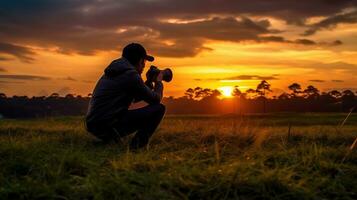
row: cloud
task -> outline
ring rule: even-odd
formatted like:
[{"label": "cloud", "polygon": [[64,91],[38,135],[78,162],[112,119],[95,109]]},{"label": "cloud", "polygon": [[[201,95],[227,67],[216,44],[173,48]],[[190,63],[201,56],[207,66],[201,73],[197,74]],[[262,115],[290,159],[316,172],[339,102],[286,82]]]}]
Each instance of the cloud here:
[{"label": "cloud", "polygon": [[[293,24],[304,25],[306,18],[321,16],[329,17],[357,5],[356,1],[346,0],[325,0],[311,1],[305,0],[295,1],[277,0],[273,1],[257,0],[252,0],[248,3],[244,0],[228,0],[214,1],[198,0],[194,1],[160,0],[149,1],[145,0],[90,0],[84,1],[62,0],[33,0],[29,1],[0,1],[0,9],[1,13],[0,22],[0,37],[8,43],[24,44],[42,47],[57,47],[57,52],[69,54],[74,53],[90,55],[99,51],[122,50],[118,49],[131,41],[141,42],[151,51],[159,56],[178,57],[194,56],[203,51],[211,50],[204,45],[209,40],[240,42],[244,41],[265,42],[286,42],[291,40],[275,35],[282,32],[272,28],[269,18],[277,18]],[[24,61],[30,61],[33,56],[30,48],[27,54],[15,54],[15,56]],[[298,41],[302,45],[308,45],[314,42]]]},{"label": "cloud", "polygon": [[69,76],[68,77],[60,78],[57,79],[61,80],[73,81],[77,81],[77,80]]},{"label": "cloud", "polygon": [[229,81],[246,80],[278,80],[280,79],[275,76],[279,76],[276,74],[269,76],[251,75],[241,75],[230,77],[223,78],[219,78],[201,79],[195,79],[193,80],[200,81],[213,81],[211,80],[218,81],[225,81],[229,82]]},{"label": "cloud", "polygon": [[339,24],[343,23],[348,24],[352,24],[357,23],[357,10],[346,13],[340,14],[339,14],[328,17],[314,24],[310,25],[310,28],[304,32],[303,36],[304,35],[306,36],[315,34],[317,31],[325,29],[330,29],[334,28]]},{"label": "cloud", "polygon": [[0,80],[0,83],[5,84],[14,84],[12,83],[19,84],[23,83],[25,82],[17,81],[6,81]]},{"label": "cloud", "polygon": [[94,83],[96,81],[86,80],[82,80],[82,82],[87,83]]},{"label": "cloud", "polygon": [[311,82],[322,83],[327,81],[323,80],[316,79],[314,80],[308,80]]},{"label": "cloud", "polygon": [[310,45],[316,45],[316,42],[308,39],[298,39],[293,42],[297,44]]},{"label": "cloud", "polygon": [[330,80],[333,82],[344,82],[344,80]]},{"label": "cloud", "polygon": [[34,57],[35,53],[32,49],[25,47],[8,43],[0,42],[0,53],[7,54],[17,57],[20,60],[28,63],[34,61],[33,55]]},{"label": "cloud", "polygon": [[357,76],[357,65],[341,61],[328,63],[312,61],[307,61],[291,62],[287,61],[285,62],[290,64],[288,65],[295,68],[302,68],[318,70],[318,71],[333,75],[334,72],[337,71],[342,72],[348,74],[356,74]]},{"label": "cloud", "polygon": [[6,72],[7,70],[3,68],[0,67],[0,72]]},{"label": "cloud", "polygon": [[51,80],[51,78],[44,76],[28,75],[12,75],[8,74],[4,75],[5,74],[0,74],[0,79],[6,79],[23,80]]},{"label": "cloud", "polygon": [[4,57],[0,57],[0,61],[4,61],[13,60],[10,58]]},{"label": "cloud", "polygon": [[220,80],[278,80],[278,78],[274,75],[270,76],[266,76],[252,75],[240,75],[238,76],[228,77]]}]

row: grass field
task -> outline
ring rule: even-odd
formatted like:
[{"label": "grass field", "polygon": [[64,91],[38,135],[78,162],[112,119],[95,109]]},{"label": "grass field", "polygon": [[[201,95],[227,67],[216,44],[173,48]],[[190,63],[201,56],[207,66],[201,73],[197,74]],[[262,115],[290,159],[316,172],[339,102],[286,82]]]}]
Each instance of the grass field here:
[{"label": "grass field", "polygon": [[162,123],[152,139],[149,148],[134,153],[127,150],[127,143],[130,138],[125,138],[124,145],[112,144],[102,144],[85,132],[81,117],[73,117],[25,120],[0,120],[0,199],[290,199],[357,199],[357,155],[354,149],[343,162],[341,162],[357,135],[357,114],[351,115],[342,128],[338,126],[345,118],[347,114],[272,114],[270,115],[226,116],[167,116]]}]

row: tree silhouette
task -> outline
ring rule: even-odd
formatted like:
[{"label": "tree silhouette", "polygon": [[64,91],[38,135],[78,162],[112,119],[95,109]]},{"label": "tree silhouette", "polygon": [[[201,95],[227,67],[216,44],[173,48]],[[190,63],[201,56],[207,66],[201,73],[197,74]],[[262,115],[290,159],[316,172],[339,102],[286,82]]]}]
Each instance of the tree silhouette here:
[{"label": "tree silhouette", "polygon": [[355,96],[353,92],[350,90],[345,90],[342,92],[343,96],[354,97]]},{"label": "tree silhouette", "polygon": [[312,98],[316,99],[319,95],[319,90],[315,87],[311,85],[310,85],[303,91],[306,97],[308,98]]},{"label": "tree silhouette", "polygon": [[265,99],[266,92],[271,92],[272,90],[270,89],[271,85],[265,80],[262,80],[258,85],[256,91],[262,98],[263,96],[263,111],[265,114],[266,110],[266,97]]},{"label": "tree silhouette", "polygon": [[285,100],[289,99],[290,95],[287,93],[285,92],[280,95],[278,97],[279,100]]},{"label": "tree silhouette", "polygon": [[234,88],[232,92],[232,96],[236,97],[240,97],[242,94],[242,93],[239,88],[239,86],[234,86]]},{"label": "tree silhouette", "polygon": [[74,99],[75,98],[73,94],[68,94],[64,97],[67,99]]},{"label": "tree silhouette", "polygon": [[270,89],[271,85],[265,80],[262,80],[258,85],[256,91],[260,96],[264,96],[265,98],[266,92],[271,92],[272,90]]},{"label": "tree silhouette", "polygon": [[7,97],[5,93],[0,93],[0,99],[6,99]]},{"label": "tree silhouette", "polygon": [[184,96],[188,99],[193,99],[194,97],[194,90],[195,89],[189,88],[185,91]]},{"label": "tree silhouette", "polygon": [[293,97],[297,97],[300,92],[301,94],[301,85],[297,83],[295,83],[291,84],[289,87],[288,85],[289,90],[293,91],[292,92]]},{"label": "tree silhouette", "polygon": [[328,96],[329,95],[334,98],[337,99],[341,97],[342,95],[342,93],[336,90],[331,90],[333,91],[328,92]]},{"label": "tree silhouette", "polygon": [[61,96],[57,93],[53,93],[47,98],[56,99],[60,97]]},{"label": "tree silhouette", "polygon": [[247,93],[248,97],[254,98],[255,94],[256,94],[256,90],[249,88],[250,89],[246,90],[246,95]]},{"label": "tree silhouette", "polygon": [[[320,93],[318,89],[311,85],[301,92],[301,86],[297,83],[293,83],[288,87],[291,92],[279,94],[277,98],[271,98],[265,97],[266,93],[271,91],[270,84],[263,80],[259,84],[256,90],[250,88],[245,92],[240,91],[238,86],[234,86],[232,94],[236,99],[218,98],[221,94],[219,90],[199,87],[186,89],[185,96],[176,98],[172,97],[164,97],[163,102],[167,107],[167,113],[172,114],[225,114],[238,111],[254,113],[263,111],[259,106],[264,100],[264,112],[288,112],[292,111],[297,112],[348,112],[357,105],[357,99],[355,93],[350,90],[341,91],[335,90]],[[49,96],[30,97],[24,96],[16,96],[8,97],[5,93],[0,93],[0,114],[6,118],[18,118],[41,117],[55,116],[76,115],[86,115],[87,109],[91,95],[83,97],[79,95],[69,94],[61,97],[58,93],[54,93]],[[232,110],[232,99],[234,103],[234,110]],[[295,100],[293,106],[291,100]]]}]

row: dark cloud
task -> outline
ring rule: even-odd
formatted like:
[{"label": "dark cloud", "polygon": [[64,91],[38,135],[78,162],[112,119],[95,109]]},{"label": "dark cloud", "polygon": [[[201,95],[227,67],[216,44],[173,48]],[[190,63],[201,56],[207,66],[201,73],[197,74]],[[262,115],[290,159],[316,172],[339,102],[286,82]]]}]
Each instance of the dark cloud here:
[{"label": "dark cloud", "polygon": [[316,79],[314,80],[308,80],[311,82],[322,83],[327,81],[323,80]]},{"label": "dark cloud", "polygon": [[[287,42],[291,40],[276,35],[279,31],[272,29],[269,20],[252,20],[247,17],[275,17],[290,23],[303,25],[306,18],[317,16],[330,16],[340,12],[345,9],[357,5],[356,1],[350,0],[318,0],[314,1],[302,0],[294,0],[290,1],[282,0],[269,1],[263,0],[252,0],[248,3],[244,0],[223,0],[219,1],[211,0],[182,1],[176,0],[123,0],[119,1],[113,0],[88,0],[84,1],[64,0],[38,0],[26,1],[15,0],[11,1],[0,1],[0,38],[9,43],[24,44],[45,47],[58,47],[57,51],[63,53],[77,53],[90,55],[98,51],[117,50],[124,45],[133,41],[141,42],[154,53],[160,56],[178,57],[193,56],[202,51],[211,50],[203,45],[208,40],[230,41],[237,42],[245,41],[268,42]],[[31,61],[33,55],[29,51],[20,57],[18,53],[14,55],[24,61]],[[178,19],[182,23],[169,23],[166,19]],[[308,45],[307,41],[298,40],[293,42]]]},{"label": "dark cloud", "polygon": [[304,35],[306,36],[315,34],[318,31],[324,29],[330,29],[335,28],[338,24],[345,23],[350,24],[357,23],[357,9],[356,11],[352,11],[347,13],[334,15],[320,21],[312,25],[311,25],[309,29],[305,31]]},{"label": "dark cloud", "polygon": [[0,80],[0,83],[5,84],[20,84],[25,82],[15,81],[6,81]]},{"label": "dark cloud", "polygon": [[332,42],[317,42],[309,39],[299,38],[301,39],[292,40],[288,40],[283,37],[279,36],[264,36],[259,38],[260,41],[269,42],[273,42],[286,43],[302,45],[309,46],[315,45],[324,46],[336,46],[344,44],[339,40],[336,40]]},{"label": "dark cloud", "polygon": [[77,80],[69,76],[68,77],[60,78],[58,79],[61,80],[73,81],[77,81]]},{"label": "dark cloud", "polygon": [[344,80],[330,80],[333,82],[344,82]]},{"label": "dark cloud", "polygon": [[333,46],[336,46],[344,44],[343,43],[343,42],[339,40],[336,40],[330,44]]},{"label": "dark cloud", "polygon": [[94,83],[95,81],[86,80],[82,80],[82,82],[87,83]]},{"label": "dark cloud", "polygon": [[316,42],[308,39],[298,39],[293,42],[297,44],[310,45],[316,45]]},{"label": "dark cloud", "polygon": [[251,75],[240,75],[238,76],[228,77],[220,80],[277,80],[279,79],[275,76],[277,75],[267,76]]},{"label": "dark cloud", "polygon": [[0,61],[4,61],[13,60],[10,58],[4,57],[0,57]]},{"label": "dark cloud", "polygon": [[6,72],[7,70],[1,67],[0,68],[0,72]]},{"label": "dark cloud", "polygon": [[5,74],[0,74],[0,79],[7,79],[24,80],[51,80],[51,78],[44,76],[27,75],[15,75],[7,74],[3,75]]},{"label": "dark cloud", "polygon": [[0,42],[0,54],[8,54],[16,57],[22,61],[25,62],[31,62],[34,60],[33,57],[35,54],[33,50],[29,48],[21,46],[8,43]]},{"label": "dark cloud", "polygon": [[206,80],[210,81],[214,80],[215,81],[221,81],[228,80],[226,81],[243,80],[278,80],[280,79],[275,76],[279,76],[276,74],[269,76],[251,75],[240,75],[231,77],[221,78],[202,79],[193,79],[196,81],[206,81]]},{"label": "dark cloud", "polygon": [[303,63],[299,63],[293,62],[288,64],[292,67],[303,68],[313,69],[321,72],[325,72],[327,74],[334,75],[335,71],[343,72],[346,74],[357,74],[357,65],[345,62],[339,61],[338,62],[326,63],[320,62],[311,61]]}]

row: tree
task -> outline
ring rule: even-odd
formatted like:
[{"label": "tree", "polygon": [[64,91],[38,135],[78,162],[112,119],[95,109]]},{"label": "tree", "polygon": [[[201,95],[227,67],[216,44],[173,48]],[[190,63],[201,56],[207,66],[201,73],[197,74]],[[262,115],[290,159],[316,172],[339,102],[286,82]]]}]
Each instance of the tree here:
[{"label": "tree", "polygon": [[344,97],[348,96],[349,97],[354,97],[355,96],[353,92],[350,90],[344,90],[342,93]]},{"label": "tree", "polygon": [[246,95],[244,96],[248,95],[248,99],[250,97],[254,97],[255,93],[256,95],[256,90],[249,88],[250,89],[246,90]]},{"label": "tree", "polygon": [[198,87],[194,88],[194,97],[195,99],[199,99],[202,98],[203,90],[201,87]]},{"label": "tree", "polygon": [[240,97],[242,94],[242,93],[239,88],[239,86],[234,86],[234,88],[232,92],[232,96],[236,97]]},{"label": "tree", "polygon": [[266,92],[271,92],[272,90],[270,89],[271,85],[265,80],[264,81],[263,79],[257,87],[256,91],[262,98],[263,96],[263,111],[265,114],[266,110],[266,97],[265,99]]},{"label": "tree", "polygon": [[311,85],[310,85],[303,91],[307,98],[317,98],[319,95],[319,90],[315,87]]},{"label": "tree", "polygon": [[334,98],[337,99],[341,97],[342,96],[341,92],[340,92],[336,90],[331,90],[333,91],[328,92],[328,96],[329,95]]},{"label": "tree", "polygon": [[72,94],[68,94],[64,97],[67,99],[74,99],[74,95]]},{"label": "tree", "polygon": [[215,98],[220,96],[221,95],[223,94],[218,90],[216,89],[212,90],[209,92],[209,93],[207,97],[215,97]]},{"label": "tree", "polygon": [[0,99],[6,99],[7,97],[5,93],[0,93]]},{"label": "tree", "polygon": [[289,99],[289,94],[285,92],[280,95],[278,97],[279,100],[284,100]]},{"label": "tree", "polygon": [[271,85],[265,80],[262,80],[258,85],[256,91],[260,96],[264,96],[265,97],[266,92],[271,92],[272,90],[270,89]]},{"label": "tree", "polygon": [[291,89],[293,97],[299,96],[298,95],[300,92],[301,94],[301,88],[300,84],[296,83],[294,83],[289,86],[288,87],[290,91]]},{"label": "tree", "polygon": [[345,90],[341,93],[343,94],[341,100],[342,98],[342,105],[343,109],[347,111],[356,106],[355,99],[354,101],[355,97],[354,93],[350,90]]},{"label": "tree", "polygon": [[187,99],[191,99],[190,100],[194,98],[194,90],[192,88],[188,88],[185,92],[184,95]]},{"label": "tree", "polygon": [[48,97],[51,98],[59,98],[60,95],[57,93],[53,93]]}]

